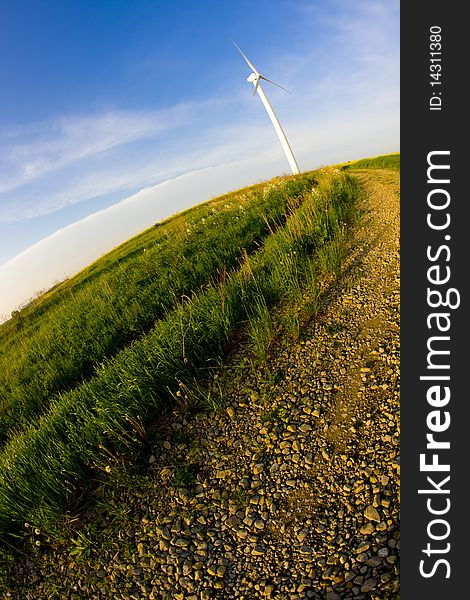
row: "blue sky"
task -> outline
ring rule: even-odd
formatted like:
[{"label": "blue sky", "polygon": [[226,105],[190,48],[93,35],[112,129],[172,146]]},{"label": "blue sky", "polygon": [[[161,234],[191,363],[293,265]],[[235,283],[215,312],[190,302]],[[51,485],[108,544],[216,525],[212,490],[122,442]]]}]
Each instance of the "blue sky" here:
[{"label": "blue sky", "polygon": [[246,79],[250,71],[231,43],[233,38],[263,74],[291,90],[290,95],[266,83],[264,87],[281,121],[302,170],[341,161],[399,150],[399,0],[224,1],[96,0],[18,0],[0,3],[0,313],[5,315],[36,292],[73,273],[119,243],[162,218],[219,193],[290,171],[266,112]]}]

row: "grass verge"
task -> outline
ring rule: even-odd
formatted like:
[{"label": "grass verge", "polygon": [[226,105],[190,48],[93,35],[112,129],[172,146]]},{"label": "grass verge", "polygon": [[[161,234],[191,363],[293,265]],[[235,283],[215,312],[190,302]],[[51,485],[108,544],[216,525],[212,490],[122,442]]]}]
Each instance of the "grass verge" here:
[{"label": "grass verge", "polygon": [[369,158],[365,158],[342,165],[342,170],[353,169],[373,168],[382,169],[387,169],[399,171],[400,169],[400,156],[399,152],[394,154],[385,155]]},{"label": "grass verge", "polygon": [[360,188],[354,179],[336,169],[321,173],[317,186],[303,196],[303,202],[289,214],[284,224],[271,233],[260,248],[250,255],[245,251],[239,267],[177,303],[148,333],[101,365],[94,377],[72,390],[55,396],[44,414],[33,424],[11,437],[0,453],[0,536],[7,540],[18,540],[26,536],[25,523],[47,535],[59,535],[66,516],[73,517],[71,510],[85,484],[112,471],[119,456],[132,453],[144,443],[147,425],[168,405],[181,383],[188,385],[225,352],[230,339],[242,326],[248,330],[254,343],[263,343],[271,334],[268,324],[269,308],[281,300],[295,297],[304,285],[315,285],[315,271],[312,267],[312,256],[329,248],[335,253],[335,240],[342,236]]},{"label": "grass verge", "polygon": [[54,395],[73,388],[92,376],[102,361],[141,337],[188,295],[225,277],[232,270],[237,268],[244,255],[254,253],[268,235],[284,224],[289,214],[296,209],[305,191],[311,188],[314,174],[282,178],[218,198],[180,214],[130,240],[57,289],[41,298],[0,327],[0,444],[6,440],[12,429],[17,430],[47,409]]}]

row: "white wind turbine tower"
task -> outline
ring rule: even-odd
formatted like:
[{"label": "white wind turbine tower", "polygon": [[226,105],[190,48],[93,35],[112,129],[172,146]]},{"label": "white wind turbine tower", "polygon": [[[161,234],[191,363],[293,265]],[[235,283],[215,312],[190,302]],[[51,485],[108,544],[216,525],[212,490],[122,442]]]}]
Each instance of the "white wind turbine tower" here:
[{"label": "white wind turbine tower", "polygon": [[278,84],[261,75],[234,41],[232,40],[233,43],[245,60],[253,72],[248,76],[247,81],[253,84],[254,88],[253,96],[257,92],[270,118],[278,136],[285,153],[293,174],[299,174],[300,170],[286,136],[266,95],[260,84],[260,80],[262,79],[271,83],[289,93],[287,90]]}]

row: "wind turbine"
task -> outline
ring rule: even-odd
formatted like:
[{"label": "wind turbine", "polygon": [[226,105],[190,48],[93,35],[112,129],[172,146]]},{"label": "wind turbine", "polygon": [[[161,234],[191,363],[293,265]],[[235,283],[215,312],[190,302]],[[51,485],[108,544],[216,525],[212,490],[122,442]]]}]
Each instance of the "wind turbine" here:
[{"label": "wind turbine", "polygon": [[263,76],[259,72],[233,40],[232,41],[233,43],[245,60],[253,72],[248,76],[247,81],[253,84],[254,88],[253,95],[257,92],[270,118],[278,136],[285,153],[293,174],[299,174],[300,170],[286,136],[274,111],[265,93],[260,84],[261,79],[273,84],[290,93],[285,88]]}]

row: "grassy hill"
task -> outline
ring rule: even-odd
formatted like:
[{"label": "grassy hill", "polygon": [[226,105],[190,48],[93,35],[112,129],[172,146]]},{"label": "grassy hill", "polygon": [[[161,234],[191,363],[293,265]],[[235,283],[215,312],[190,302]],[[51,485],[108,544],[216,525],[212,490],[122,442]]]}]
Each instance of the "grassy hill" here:
[{"label": "grassy hill", "polygon": [[0,328],[0,441],[4,441],[12,424],[27,423],[32,413],[42,412],[56,394],[71,389],[81,382],[92,377],[99,364],[145,334],[179,302],[237,267],[244,253],[251,255],[270,232],[279,228],[301,200],[301,195],[313,184],[311,175],[252,187],[235,194],[227,195],[180,214],[157,225],[125,243],[56,289],[42,297]]},{"label": "grassy hill", "polygon": [[192,390],[212,366],[217,364],[243,335],[254,355],[261,360],[274,334],[269,309],[281,303],[286,311],[285,329],[298,327],[298,305],[300,298],[311,317],[317,312],[320,274],[339,269],[346,230],[355,217],[354,204],[361,189],[347,171],[351,166],[396,168],[396,155],[346,165],[346,169],[327,169],[274,180],[219,197],[159,223],[109,253],[88,268],[41,297],[0,327],[0,537],[9,543],[26,537],[25,522],[53,536],[67,514],[72,517],[81,492],[120,455],[132,454],[144,446],[150,424],[172,404],[182,390]]}]

